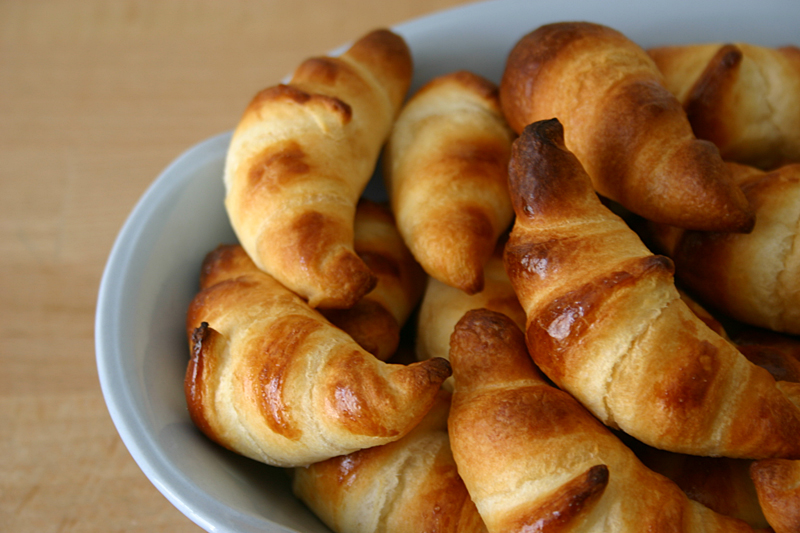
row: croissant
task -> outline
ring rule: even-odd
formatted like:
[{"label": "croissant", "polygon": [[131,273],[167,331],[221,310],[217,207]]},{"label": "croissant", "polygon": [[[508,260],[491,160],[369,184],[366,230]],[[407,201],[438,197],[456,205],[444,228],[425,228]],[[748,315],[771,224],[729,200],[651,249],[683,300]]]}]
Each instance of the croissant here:
[{"label": "croissant", "polygon": [[733,340],[740,352],[752,362],[768,370],[777,381],[800,382],[800,339],[765,330],[752,328],[739,328],[734,335]]},{"label": "croissant", "polygon": [[756,224],[750,234],[688,231],[679,228],[655,224],[647,226],[655,249],[669,256],[675,262],[677,279],[695,294],[703,303],[736,320],[761,327],[793,334],[800,334],[800,164],[787,165],[771,172],[764,172],[752,167],[729,163],[734,179],[744,192],[756,214]]},{"label": "croissant", "polygon": [[770,525],[776,533],[795,533],[800,531],[800,461],[794,461],[782,459],[769,459],[754,462],[750,468],[750,474],[755,485],[761,507]]},{"label": "croissant", "polygon": [[399,344],[400,330],[421,298],[424,290],[427,277],[406,246],[396,228],[394,218],[388,206],[362,198],[357,205],[354,229],[354,249],[378,279],[377,286],[352,307],[347,309],[325,309],[320,311],[326,318],[349,334],[360,345],[379,359],[385,361],[394,354]]},{"label": "croissant", "polygon": [[683,105],[696,135],[717,144],[723,158],[763,168],[773,168],[789,162],[800,162],[800,48],[793,46],[770,48],[743,43],[727,44],[711,43],[659,47],[647,50],[664,76],[665,85]]},{"label": "croissant", "polygon": [[359,451],[293,470],[293,491],[322,521],[336,533],[397,533],[420,532],[455,533],[485,533],[486,529],[459,475],[451,453],[447,428],[447,421],[450,405],[450,394],[442,390],[434,405],[418,426],[402,439],[388,444]]},{"label": "croissant", "polygon": [[526,337],[530,353],[541,370],[561,388],[567,390],[603,422],[651,446],[682,453],[757,459],[771,457],[800,458],[800,408],[789,399],[791,384],[779,383],[766,371],[751,363],[729,342],[714,332],[687,307],[674,285],[672,261],[651,253],[635,233],[618,217],[601,204],[577,158],[564,146],[562,126],[556,119],[530,124],[513,146],[508,180],[517,218],[505,250],[504,264],[526,315]]},{"label": "croissant", "polygon": [[[420,306],[415,341],[417,359],[424,360],[439,357],[449,359],[450,338],[457,321],[469,310],[483,308],[502,313],[511,318],[522,329],[525,325],[525,314],[514,292],[503,263],[503,251],[506,240],[501,240],[484,268],[485,278],[484,288],[480,293],[469,295],[462,291],[431,278],[428,283]],[[445,387],[452,388],[452,376],[445,383]]]},{"label": "croissant", "polygon": [[674,483],[646,468],[624,444],[568,394],[547,384],[534,366],[526,350],[523,333],[504,315],[485,310],[475,310],[467,313],[457,325],[452,338],[451,357],[456,387],[448,423],[453,454],[460,474],[488,529],[491,533],[532,531],[587,532],[694,531],[753,531],[744,522],[720,515],[689,499]]},{"label": "croissant", "polygon": [[185,379],[185,392],[191,420],[211,439],[237,453],[279,467],[304,465],[402,438],[422,419],[433,403],[443,381],[450,375],[449,363],[441,358],[407,366],[381,363],[297,296],[254,265],[240,246],[221,246],[207,256],[202,267],[201,290],[188,307],[187,322],[191,353]]},{"label": "croissant", "polygon": [[617,202],[630,211],[651,220],[687,228],[720,231],[748,231],[754,223],[745,196],[733,183],[716,147],[712,143],[696,139],[681,104],[664,86],[657,67],[644,50],[617,31],[598,24],[575,22],[545,25],[523,37],[514,47],[509,55],[500,85],[500,98],[503,111],[513,129],[519,133],[529,123],[556,117],[565,126],[565,145],[580,160],[598,193]]},{"label": "croissant", "polygon": [[418,91],[404,106],[394,126],[384,153],[384,178],[400,232],[417,260],[431,277],[473,295],[483,289],[483,267],[493,252],[498,236],[508,228],[513,215],[506,184],[507,165],[513,134],[501,113],[495,84],[468,71],[458,71],[434,79]]},{"label": "croissant", "polygon": [[376,277],[353,250],[354,215],[357,202],[373,172],[381,149],[410,84],[412,69],[410,51],[401,37],[387,30],[377,30],[363,37],[341,56],[309,59],[299,66],[289,83],[268,88],[258,93],[249,105],[234,132],[225,163],[226,210],[239,241],[257,265],[291,290],[305,298],[312,307],[349,308],[376,285]]}]

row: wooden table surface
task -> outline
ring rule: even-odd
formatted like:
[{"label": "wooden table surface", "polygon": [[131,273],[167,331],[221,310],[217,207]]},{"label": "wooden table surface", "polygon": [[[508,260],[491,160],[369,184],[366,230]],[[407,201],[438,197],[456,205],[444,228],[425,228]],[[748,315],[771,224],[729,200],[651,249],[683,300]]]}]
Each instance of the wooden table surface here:
[{"label": "wooden table surface", "polygon": [[372,0],[150,0],[2,0],[0,12],[0,530],[12,532],[196,532],[201,530],[167,501],[139,470],[118,436],[102,398],[95,364],[94,311],[102,270],[118,231],[141,194],[171,160],[199,141],[233,127],[253,93],[282,79],[304,58],[326,52],[369,31],[466,2],[462,0],[404,0],[400,2],[376,2]]}]

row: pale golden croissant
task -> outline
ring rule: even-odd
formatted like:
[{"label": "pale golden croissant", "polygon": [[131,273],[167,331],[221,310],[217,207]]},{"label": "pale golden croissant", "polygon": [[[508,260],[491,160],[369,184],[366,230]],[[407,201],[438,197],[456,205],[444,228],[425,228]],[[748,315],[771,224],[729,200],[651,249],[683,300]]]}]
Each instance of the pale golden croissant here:
[{"label": "pale golden croissant", "polygon": [[530,124],[514,145],[510,166],[510,188],[517,218],[505,251],[505,267],[527,316],[526,336],[530,352],[540,369],[561,388],[567,390],[608,426],[619,428],[637,439],[655,447],[688,454],[752,458],[780,457],[800,458],[800,408],[790,400],[791,384],[777,383],[767,371],[749,362],[733,345],[714,332],[690,311],[674,286],[672,262],[666,257],[653,255],[630,228],[600,202],[577,158],[564,147],[562,126],[556,119]]},{"label": "pale golden croissant", "polygon": [[[460,290],[431,278],[426,288],[419,311],[415,341],[416,356],[419,361],[437,357],[449,359],[450,337],[457,322],[468,310],[484,308],[502,313],[511,318],[522,329],[525,325],[525,315],[503,266],[503,252],[505,240],[500,241],[494,253],[484,267],[485,281],[484,288],[480,293],[469,295]],[[444,383],[447,388],[452,388],[452,376]]]},{"label": "pale golden croissant", "polygon": [[204,263],[200,290],[186,313],[191,355],[186,374],[185,391],[190,414],[196,425],[214,441],[243,455],[276,466],[305,465],[356,450],[397,440],[410,431],[429,410],[443,381],[451,374],[447,360],[438,359],[407,366],[382,364],[300,298],[255,267],[240,246],[222,246],[208,255]]},{"label": "pale golden croissant", "polygon": [[290,82],[263,90],[251,101],[233,135],[225,164],[226,208],[237,237],[257,265],[283,284],[306,299],[312,307],[346,308],[351,306],[374,287],[377,279],[353,249],[353,228],[356,203],[372,174],[382,147],[410,84],[412,69],[410,51],[401,37],[387,30],[378,30],[363,37],[341,56],[313,58],[299,66]]},{"label": "pale golden croissant", "polygon": [[451,452],[447,430],[447,421],[450,405],[450,394],[442,391],[433,407],[419,425],[402,439],[385,445],[364,450],[293,470],[293,491],[322,521],[336,533],[397,533],[420,532],[453,533],[485,533],[486,529],[459,475]]},{"label": "pale golden croissant", "polygon": [[456,385],[448,425],[453,453],[459,472],[489,531],[495,533],[534,531],[583,532],[631,532],[654,531],[712,532],[753,531],[744,522],[720,515],[689,499],[673,482],[646,468],[624,444],[568,394],[547,384],[534,366],[526,350],[522,332],[504,315],[485,310],[469,311],[457,325],[452,339],[451,358]]},{"label": "pale golden croissant", "polygon": [[712,143],[696,139],[685,113],[677,99],[664,87],[657,67],[644,50],[617,31],[597,24],[576,22],[545,25],[523,37],[510,52],[500,86],[500,98],[504,112],[511,126],[518,132],[532,122],[556,118],[565,126],[565,144],[580,160],[590,177],[597,192],[645,218],[682,227],[705,230],[746,231],[752,227],[753,218],[744,195],[733,183],[716,147]]},{"label": "pale golden croissant", "polygon": [[657,47],[647,50],[664,76],[666,86],[684,106],[694,131],[699,138],[707,139],[717,144],[724,159],[769,169],[790,162],[800,162],[800,49],[795,46],[770,48],[743,43],[728,44],[713,43]]},{"label": "pale golden croissant", "polygon": [[729,163],[735,181],[745,193],[756,215],[756,224],[750,234],[687,231],[676,227],[652,224],[648,228],[655,248],[672,258],[675,263],[677,279],[697,296],[705,305],[739,321],[762,327],[793,334],[800,334],[800,164],[787,165],[770,172],[763,172],[753,167]]},{"label": "pale golden croissant", "polygon": [[750,468],[750,474],[755,485],[759,501],[767,520],[776,533],[797,533],[800,529],[800,460],[769,459],[754,462]]},{"label": "pale golden croissant", "polygon": [[431,277],[471,294],[483,289],[483,268],[494,250],[497,239],[508,227],[513,216],[506,184],[507,164],[513,135],[500,110],[496,87],[492,82],[470,72],[460,71],[435,78],[416,93],[401,110],[384,152],[384,177],[399,230],[417,260]]},{"label": "pale golden croissant", "polygon": [[401,329],[422,296],[427,277],[406,246],[397,230],[394,218],[388,206],[362,198],[356,207],[354,249],[378,279],[377,286],[350,309],[331,309],[321,310],[322,314],[334,324],[344,330],[365,349],[384,362],[394,354],[398,346]]}]

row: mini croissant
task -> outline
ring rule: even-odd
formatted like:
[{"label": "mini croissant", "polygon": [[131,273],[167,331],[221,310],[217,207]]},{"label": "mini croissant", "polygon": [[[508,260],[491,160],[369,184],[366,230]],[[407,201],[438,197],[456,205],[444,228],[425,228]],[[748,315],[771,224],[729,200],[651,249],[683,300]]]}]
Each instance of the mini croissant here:
[{"label": "mini croissant", "polygon": [[190,305],[186,318],[191,354],[185,378],[185,391],[190,414],[196,425],[214,441],[245,456],[276,466],[304,465],[403,438],[428,412],[443,381],[450,375],[449,363],[441,358],[411,365],[390,365],[377,360],[295,294],[258,269],[240,246],[222,246],[209,254],[203,264],[200,291]]},{"label": "mini croissant", "polygon": [[399,343],[401,329],[422,296],[427,277],[406,246],[397,230],[394,218],[388,206],[362,198],[357,205],[355,220],[354,250],[376,276],[378,280],[376,287],[352,307],[347,309],[326,309],[321,311],[326,318],[346,332],[364,348],[384,362],[395,353]]},{"label": "mini croissant", "polygon": [[442,390],[434,405],[417,427],[400,440],[293,470],[293,492],[327,525],[337,533],[397,533],[420,532],[453,533],[486,533],[486,529],[459,475],[451,452],[447,430],[447,421],[450,405],[450,394]]},{"label": "mini croissant", "polygon": [[672,258],[676,267],[676,278],[705,304],[727,316],[748,324],[792,334],[800,334],[800,164],[787,165],[770,172],[763,172],[753,167],[729,163],[735,182],[745,193],[756,215],[756,224],[749,234],[688,231],[676,227],[654,224],[649,225],[650,237],[658,250]]},{"label": "mini croissant", "polygon": [[452,339],[451,358],[456,386],[448,424],[453,452],[459,472],[490,533],[547,531],[591,533],[661,531],[686,532],[748,532],[752,529],[744,522],[720,515],[689,499],[673,482],[646,468],[624,444],[568,394],[547,384],[534,366],[526,350],[523,333],[505,315],[477,309],[466,314],[456,327]]},{"label": "mini croissant", "polygon": [[800,48],[793,46],[770,48],[744,43],[727,44],[712,43],[667,46],[650,49],[649,53],[664,76],[665,85],[683,105],[696,136],[716,143],[724,159],[769,169],[791,162],[800,162]]},{"label": "mini croissant", "polygon": [[510,52],[500,86],[500,97],[503,110],[512,128],[518,132],[532,122],[556,118],[565,126],[565,144],[582,163],[598,193],[617,202],[629,210],[650,220],[693,229],[729,231],[747,231],[753,226],[753,218],[745,197],[733,183],[716,147],[710,142],[696,139],[680,102],[664,87],[658,68],[644,50],[617,31],[598,24],[575,22],[545,25],[523,37]]},{"label": "mini croissant", "polygon": [[793,404],[794,384],[775,381],[767,371],[754,365],[692,313],[675,288],[672,263],[668,258],[651,254],[636,234],[600,202],[579,160],[564,146],[562,126],[556,119],[530,124],[515,143],[510,164],[510,188],[517,218],[505,251],[505,267],[527,316],[526,337],[530,352],[540,369],[561,388],[571,393],[604,423],[652,446],[680,453],[757,459],[769,457],[800,458],[800,406]]},{"label": "mini croissant", "polygon": [[290,82],[263,90],[251,101],[233,135],[225,164],[226,209],[239,241],[257,265],[291,290],[305,298],[312,307],[345,308],[352,306],[375,286],[375,276],[353,250],[353,227],[356,204],[374,170],[381,149],[410,84],[412,69],[410,51],[401,37],[387,30],[377,30],[360,39],[343,56],[308,59],[296,70]]},{"label": "mini croissant", "polygon": [[434,79],[418,91],[401,110],[384,152],[384,176],[399,230],[417,260],[431,277],[471,295],[483,289],[483,268],[494,250],[498,237],[509,227],[513,214],[508,196],[506,180],[507,166],[513,134],[500,111],[496,85],[468,71],[458,71]]}]

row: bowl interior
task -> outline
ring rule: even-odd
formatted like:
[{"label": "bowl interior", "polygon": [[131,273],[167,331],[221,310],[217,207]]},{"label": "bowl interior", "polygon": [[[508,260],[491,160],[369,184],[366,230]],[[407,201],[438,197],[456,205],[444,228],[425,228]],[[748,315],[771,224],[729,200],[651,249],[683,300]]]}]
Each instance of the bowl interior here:
[{"label": "bowl interior", "polygon": [[[209,531],[325,532],[329,530],[292,496],[287,473],[225,451],[201,435],[188,418],[182,384],[189,353],[184,331],[184,314],[197,289],[200,264],[205,254],[219,244],[236,240],[223,207],[222,171],[230,132],[202,142],[179,157],[153,183],[124,224],[109,258],[99,293],[96,323],[97,364],[103,391],[113,421],[135,460],[155,486],[177,507],[199,525]],[[500,0],[472,4],[405,23],[394,28],[409,41],[416,64],[412,91],[436,75],[460,69],[468,69],[498,82],[509,50],[521,36],[542,24],[562,20],[590,20],[615,27],[643,46],[685,42],[742,41],[772,46],[795,42],[800,13],[793,0],[761,0],[757,8],[744,0],[727,2],[723,11],[711,0],[673,0],[653,2],[572,0],[564,3]],[[385,199],[381,177],[376,173],[365,194],[374,199]]]}]

